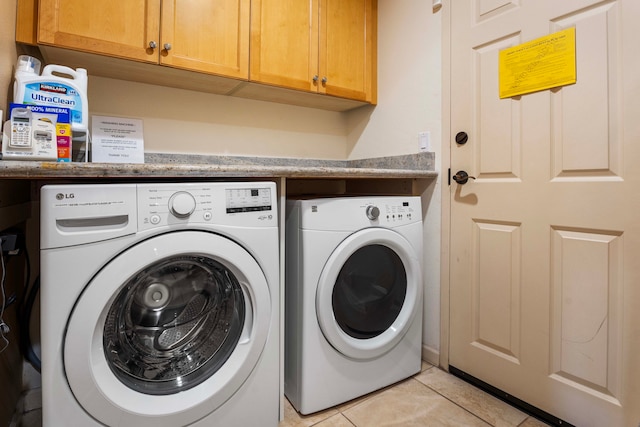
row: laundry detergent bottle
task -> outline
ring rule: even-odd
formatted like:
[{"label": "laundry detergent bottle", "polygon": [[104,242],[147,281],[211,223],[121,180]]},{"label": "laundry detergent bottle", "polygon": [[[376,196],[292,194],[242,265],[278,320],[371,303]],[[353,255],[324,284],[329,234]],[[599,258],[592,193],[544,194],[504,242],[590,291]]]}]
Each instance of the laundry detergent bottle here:
[{"label": "laundry detergent bottle", "polygon": [[44,67],[41,76],[39,73],[41,64],[38,59],[22,54],[18,59],[15,75],[14,86],[14,103],[62,107],[69,108],[73,132],[87,132],[88,122],[87,76],[87,69],[80,68],[74,69],[64,66],[51,64]]}]

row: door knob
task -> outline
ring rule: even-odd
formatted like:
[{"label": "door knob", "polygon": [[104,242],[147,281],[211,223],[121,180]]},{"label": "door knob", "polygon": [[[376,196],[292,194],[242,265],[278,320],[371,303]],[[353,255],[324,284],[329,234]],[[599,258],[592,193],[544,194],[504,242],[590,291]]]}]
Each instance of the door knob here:
[{"label": "door knob", "polygon": [[462,185],[467,183],[469,179],[473,179],[475,180],[476,178],[472,176],[469,176],[467,172],[462,170],[460,171],[459,171],[452,177],[455,182]]},{"label": "door knob", "polygon": [[455,137],[455,140],[457,144],[462,145],[466,144],[468,140],[468,134],[465,132],[458,132]]}]

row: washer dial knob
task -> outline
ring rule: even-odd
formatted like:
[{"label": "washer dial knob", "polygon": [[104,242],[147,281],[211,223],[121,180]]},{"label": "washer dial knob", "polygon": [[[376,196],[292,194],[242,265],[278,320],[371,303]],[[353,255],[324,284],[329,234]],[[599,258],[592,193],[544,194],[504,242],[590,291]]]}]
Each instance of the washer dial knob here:
[{"label": "washer dial knob", "polygon": [[172,195],[169,201],[169,209],[172,215],[178,218],[186,218],[190,216],[194,211],[196,206],[196,201],[194,197],[189,193],[184,191],[180,191]]},{"label": "washer dial knob", "polygon": [[371,220],[377,220],[380,214],[380,211],[378,207],[373,205],[368,205],[366,208],[366,214],[367,218]]}]

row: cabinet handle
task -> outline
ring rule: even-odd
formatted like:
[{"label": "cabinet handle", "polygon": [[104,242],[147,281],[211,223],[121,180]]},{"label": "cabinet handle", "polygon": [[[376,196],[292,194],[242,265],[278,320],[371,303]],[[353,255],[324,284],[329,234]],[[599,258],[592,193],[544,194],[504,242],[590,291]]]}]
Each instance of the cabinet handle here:
[{"label": "cabinet handle", "polygon": [[319,78],[319,77],[318,75],[314,75],[313,78],[313,82],[317,82]]},{"label": "cabinet handle", "polygon": [[166,43],[162,46],[165,48],[163,49],[167,51],[171,50],[172,46],[170,45],[172,44]]},{"label": "cabinet handle", "polygon": [[324,77],[323,77],[321,81],[322,81],[323,84],[326,84],[328,80],[326,76]]},{"label": "cabinet handle", "polygon": [[150,41],[149,44],[149,48],[154,49],[157,47],[157,43],[154,41]]}]

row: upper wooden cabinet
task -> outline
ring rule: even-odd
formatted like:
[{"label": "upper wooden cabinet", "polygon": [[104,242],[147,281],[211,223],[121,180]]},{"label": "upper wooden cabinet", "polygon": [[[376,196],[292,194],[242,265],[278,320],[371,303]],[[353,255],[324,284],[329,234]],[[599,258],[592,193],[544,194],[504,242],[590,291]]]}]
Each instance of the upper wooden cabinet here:
[{"label": "upper wooden cabinet", "polygon": [[46,63],[87,68],[89,76],[93,75],[239,97],[291,104],[336,111],[345,111],[376,102],[376,52],[377,0],[217,0],[197,1],[183,0],[17,0],[16,42],[38,46]]},{"label": "upper wooden cabinet", "polygon": [[145,62],[156,63],[173,67],[243,79],[248,79],[250,0],[211,0],[204,2],[181,2],[174,0],[40,0],[38,16],[38,44],[48,45]]},{"label": "upper wooden cabinet", "polygon": [[283,87],[320,93],[372,103],[376,103],[376,75],[377,59],[376,50],[377,0],[312,0],[308,1],[290,0],[252,0],[250,80]]}]

